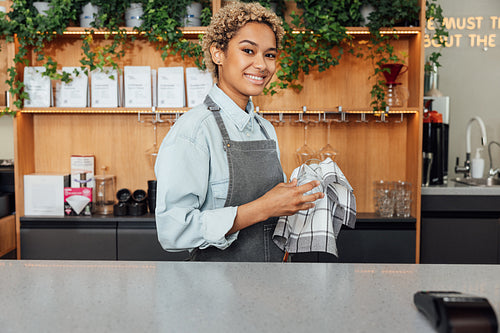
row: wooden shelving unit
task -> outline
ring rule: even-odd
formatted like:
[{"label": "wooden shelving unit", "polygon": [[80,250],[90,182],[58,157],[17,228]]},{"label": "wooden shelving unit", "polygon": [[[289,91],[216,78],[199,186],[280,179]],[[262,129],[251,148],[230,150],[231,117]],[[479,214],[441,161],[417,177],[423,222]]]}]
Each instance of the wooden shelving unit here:
[{"label": "wooden shelving unit", "polygon": [[[416,219],[417,231],[417,263],[419,256],[421,155],[424,61],[424,22],[418,27],[389,29],[387,33],[398,33],[401,37],[393,43],[396,50],[409,54],[406,60],[409,70],[401,76],[402,85],[410,91],[409,99],[402,108],[391,110],[385,116],[385,122],[381,122],[380,116],[373,115],[370,106],[370,91],[374,79],[368,79],[373,71],[373,63],[345,53],[339,65],[323,73],[314,72],[302,78],[303,90],[299,93],[289,90],[280,92],[273,96],[258,96],[253,100],[267,119],[276,120],[279,113],[283,113],[284,123],[276,125],[284,171],[289,175],[296,166],[295,152],[303,143],[304,126],[295,121],[303,106],[308,110],[304,116],[313,120],[318,119],[318,113],[327,112],[328,119],[339,119],[338,106],[346,113],[348,122],[331,122],[331,143],[338,152],[336,160],[355,190],[358,213],[373,213],[373,181],[378,180],[403,180],[413,183],[414,201],[411,215]],[[154,179],[154,172],[146,151],[153,143],[153,129],[149,122],[138,122],[138,113],[151,113],[152,109],[92,109],[47,108],[43,109],[22,109],[15,119],[15,168],[16,178],[17,244],[19,244],[19,217],[24,215],[23,176],[35,172],[58,172],[69,173],[70,168],[69,159],[72,154],[94,154],[96,158],[96,173],[104,166],[110,167],[108,173],[116,176],[117,188],[144,189],[147,185],[147,180]],[[194,63],[174,55],[162,61],[160,52],[144,38],[138,38],[130,44],[121,65],[146,65],[155,68],[167,66],[194,67]],[[47,47],[46,54],[55,58],[61,66],[79,66],[81,39],[76,37],[85,32],[83,28],[70,28],[67,33],[54,39]],[[326,124],[309,124],[308,144],[317,151],[326,143]],[[362,46],[369,33],[367,28],[349,28],[349,32],[354,38],[354,42]],[[158,142],[164,137],[171,126],[171,122],[158,123]],[[186,109],[156,109],[167,118],[174,114],[186,112]],[[195,37],[206,28],[185,28],[185,34]],[[214,0],[213,8],[217,10],[221,5],[220,0]],[[29,65],[37,66],[36,58],[33,54]],[[426,21],[422,10],[420,22]],[[421,0],[421,6],[425,9],[425,1]],[[361,113],[366,121],[359,121]],[[106,43],[105,38],[96,40]]]}]

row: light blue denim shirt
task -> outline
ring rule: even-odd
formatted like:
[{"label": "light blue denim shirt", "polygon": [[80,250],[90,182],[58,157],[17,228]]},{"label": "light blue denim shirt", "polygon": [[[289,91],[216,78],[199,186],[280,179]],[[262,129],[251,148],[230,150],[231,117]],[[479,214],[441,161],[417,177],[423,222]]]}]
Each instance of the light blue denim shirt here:
[{"label": "light blue denim shirt", "polygon": [[[170,130],[160,146],[155,168],[157,183],[156,222],[159,242],[165,250],[173,251],[190,250],[198,247],[202,249],[212,245],[224,250],[237,238],[238,232],[225,236],[233,225],[238,207],[224,207],[228,189],[229,173],[226,153],[223,148],[222,136],[212,113],[203,103],[182,115]],[[254,113],[253,102],[249,102],[245,112],[215,84],[208,94],[221,109],[221,115],[228,132],[230,139],[240,141],[264,140],[265,136],[255,118],[259,117],[271,139],[277,141],[276,133],[271,123]]]}]

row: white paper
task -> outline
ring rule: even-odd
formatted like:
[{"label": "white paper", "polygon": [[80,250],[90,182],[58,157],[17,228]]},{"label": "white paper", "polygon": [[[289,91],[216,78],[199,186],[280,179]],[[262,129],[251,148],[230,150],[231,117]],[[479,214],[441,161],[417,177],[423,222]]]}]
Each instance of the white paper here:
[{"label": "white paper", "polygon": [[158,90],[157,94],[158,98],[158,107],[185,107],[185,100],[184,77],[184,67],[159,67],[158,70]]},{"label": "white paper", "polygon": [[158,105],[157,92],[157,71],[154,69],[152,69],[151,72],[152,91],[152,102],[154,107],[157,107]]},{"label": "white paper", "polygon": [[118,107],[118,74],[116,69],[108,68],[103,71],[97,69],[92,71],[91,82],[91,106],[95,108],[96,107]]},{"label": "white paper", "polygon": [[[88,77],[81,68],[77,67],[63,67],[62,69],[63,71],[71,74],[72,81],[68,83],[62,82],[56,99],[56,103],[58,107],[75,107],[82,108],[87,107],[88,83]],[[75,73],[76,70],[79,74],[77,76]]]},{"label": "white paper", "polygon": [[39,66],[41,67],[24,67],[24,78],[25,92],[29,93],[29,98],[25,100],[24,107],[51,107],[51,82],[50,78],[46,76],[42,76],[42,73],[46,71],[45,67]]},{"label": "white paper", "polygon": [[193,107],[203,103],[206,96],[213,85],[213,81],[211,73],[204,71],[199,70],[197,67],[187,67],[186,70],[186,82],[188,103],[188,107]]},{"label": "white paper", "polygon": [[24,175],[24,191],[25,203],[24,212],[26,216],[34,215],[41,216],[64,216],[64,175]]},{"label": "white paper", "polygon": [[152,102],[151,75],[151,70],[150,66],[124,66],[124,89],[125,107],[152,107]]}]

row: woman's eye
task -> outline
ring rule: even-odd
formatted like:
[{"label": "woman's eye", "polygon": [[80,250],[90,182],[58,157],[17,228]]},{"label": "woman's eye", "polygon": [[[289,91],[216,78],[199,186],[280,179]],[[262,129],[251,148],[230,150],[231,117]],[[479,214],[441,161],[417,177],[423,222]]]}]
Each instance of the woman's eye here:
[{"label": "woman's eye", "polygon": [[243,52],[250,54],[253,54],[253,50],[249,49],[243,49]]},{"label": "woman's eye", "polygon": [[272,53],[268,53],[270,54],[266,54],[266,57],[274,59],[275,57],[276,59],[276,54]]}]

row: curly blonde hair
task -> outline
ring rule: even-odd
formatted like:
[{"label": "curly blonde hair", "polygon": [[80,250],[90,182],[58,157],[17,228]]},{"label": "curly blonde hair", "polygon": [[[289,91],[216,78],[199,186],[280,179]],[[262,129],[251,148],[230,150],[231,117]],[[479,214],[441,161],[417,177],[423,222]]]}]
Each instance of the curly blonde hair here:
[{"label": "curly blonde hair", "polygon": [[244,25],[250,22],[255,22],[267,24],[271,28],[275,35],[277,48],[279,48],[284,34],[284,30],[282,26],[282,20],[272,11],[264,7],[258,3],[251,3],[233,2],[221,8],[212,19],[203,38],[202,48],[204,53],[204,61],[208,69],[218,82],[218,66],[213,62],[210,50],[212,45],[225,52],[229,42]]}]

